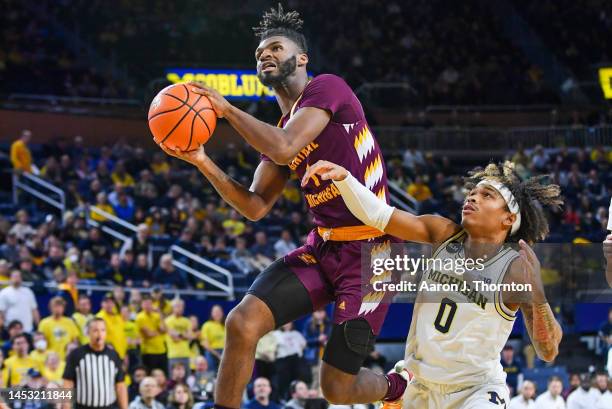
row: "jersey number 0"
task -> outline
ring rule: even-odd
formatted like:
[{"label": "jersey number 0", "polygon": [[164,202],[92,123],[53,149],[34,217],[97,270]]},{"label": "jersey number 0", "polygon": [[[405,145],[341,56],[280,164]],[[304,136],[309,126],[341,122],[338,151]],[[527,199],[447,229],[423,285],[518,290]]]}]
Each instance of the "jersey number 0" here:
[{"label": "jersey number 0", "polygon": [[[442,333],[447,333],[449,330],[456,312],[457,306],[456,302],[448,298],[443,298],[441,302],[439,310],[434,323],[435,328]],[[445,313],[448,309],[448,314]]]}]

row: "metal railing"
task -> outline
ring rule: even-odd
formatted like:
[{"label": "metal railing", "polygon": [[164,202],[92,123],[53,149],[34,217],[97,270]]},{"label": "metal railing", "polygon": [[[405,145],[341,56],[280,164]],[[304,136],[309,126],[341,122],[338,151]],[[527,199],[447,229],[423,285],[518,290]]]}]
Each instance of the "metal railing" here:
[{"label": "metal railing", "polygon": [[[12,180],[13,188],[12,186],[13,203],[18,204],[18,190],[20,189],[56,208],[60,211],[61,219],[63,219],[64,212],[66,211],[66,205],[65,194],[62,189],[59,188],[39,177],[27,172],[18,173],[13,171]],[[52,195],[56,195],[58,197],[52,197]]]},{"label": "metal railing", "polygon": [[[172,245],[168,250],[172,253],[177,253],[194,265],[204,266],[207,271],[214,272],[226,278],[227,284],[205,274],[179,260],[173,259],[173,266],[191,275],[220,290],[196,290],[197,294],[212,296],[222,296],[232,301],[235,297],[234,292],[233,277],[230,271],[215,264],[196,254],[176,245]],[[65,197],[63,190],[40,178],[29,173],[13,174],[13,203],[18,204],[18,189],[22,190],[60,210],[62,218],[66,210]],[[123,242],[121,253],[132,245],[133,240],[130,235],[137,232],[137,226],[103,210],[96,206],[87,206],[85,210],[87,225],[99,228],[103,232]],[[19,181],[22,176],[40,187],[39,189]],[[97,221],[91,218],[91,213],[97,214],[105,219],[103,223]],[[59,199],[52,198],[48,192],[42,192],[42,187],[53,193],[58,195]],[[112,223],[126,230],[128,234],[112,227]]]},{"label": "metal railing", "polygon": [[[118,231],[117,229],[101,223],[99,221],[92,219],[91,214],[94,213],[104,218],[103,223],[108,222],[114,223],[126,229],[131,233],[136,233],[138,227],[105,211],[96,206],[88,206],[86,209],[86,221],[88,225],[98,228],[103,232],[123,242],[123,244],[120,250],[120,254],[122,257],[126,250],[131,247],[133,241],[129,235],[126,235]],[[151,266],[152,262],[149,262],[149,266]]]},{"label": "metal railing", "polygon": [[[224,291],[229,300],[234,300],[234,293],[233,276],[231,272],[215,264],[196,254],[176,245],[172,245],[170,248],[170,252],[173,256],[173,265],[188,272],[201,280],[217,287]],[[188,258],[192,261],[196,262],[215,272],[220,274],[226,278],[228,283],[227,285],[214,278],[200,272],[176,259],[173,253],[177,253],[184,257]]]},{"label": "metal railing", "polygon": [[[190,274],[195,277],[222,290],[221,294],[230,300],[234,300],[234,294],[233,277],[230,271],[219,266],[211,262],[196,254],[176,245],[172,245],[169,249],[170,254],[177,253],[186,258],[192,263],[206,267],[209,271],[213,271],[227,278],[228,285],[218,280],[202,273],[193,267],[188,265],[174,257],[172,263],[175,267]],[[105,218],[107,222],[115,223],[135,234],[138,230],[137,226],[133,224],[121,219],[114,215],[104,211],[98,207],[90,205],[89,209],[93,212]],[[122,252],[131,247],[133,239],[118,232],[117,230],[103,224],[101,230],[106,232],[124,241],[122,248]],[[87,221],[92,225],[99,227],[100,223],[92,220],[88,211]],[[218,293],[205,291],[207,293],[219,295]],[[149,258],[152,254],[149,250]]]},{"label": "metal railing", "polygon": [[418,214],[419,204],[417,200],[406,192],[396,183],[388,179],[388,184],[391,204],[413,214]]}]

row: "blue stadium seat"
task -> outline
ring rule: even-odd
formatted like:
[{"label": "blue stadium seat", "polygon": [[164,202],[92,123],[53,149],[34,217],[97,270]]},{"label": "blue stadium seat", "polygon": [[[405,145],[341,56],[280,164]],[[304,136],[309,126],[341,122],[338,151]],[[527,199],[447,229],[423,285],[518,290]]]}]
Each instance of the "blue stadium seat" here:
[{"label": "blue stadium seat", "polygon": [[547,367],[530,369],[526,369],[523,371],[524,379],[533,381],[536,385],[538,394],[546,391],[548,379],[552,376],[557,376],[561,378],[563,382],[564,387],[569,384],[569,375],[565,366],[554,366],[552,367]]}]

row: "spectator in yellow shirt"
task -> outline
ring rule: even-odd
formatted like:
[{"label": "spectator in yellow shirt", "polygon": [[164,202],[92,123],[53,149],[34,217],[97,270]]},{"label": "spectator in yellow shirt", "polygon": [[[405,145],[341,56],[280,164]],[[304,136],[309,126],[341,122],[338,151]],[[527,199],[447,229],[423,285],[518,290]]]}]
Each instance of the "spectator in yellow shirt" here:
[{"label": "spectator in yellow shirt", "polygon": [[211,310],[210,319],[203,324],[201,330],[200,339],[202,347],[206,350],[205,355],[209,364],[209,369],[216,372],[217,371],[223,349],[225,345],[225,317],[223,309],[220,305],[214,305]]},{"label": "spectator in yellow shirt", "polygon": [[36,361],[28,356],[28,341],[25,334],[19,334],[12,338],[12,348],[14,355],[4,361],[4,367],[2,371],[2,378],[4,387],[13,387],[21,385],[25,381],[27,380],[26,375],[29,369],[35,369],[40,371],[40,366]]},{"label": "spectator in yellow shirt", "polygon": [[140,336],[136,324],[133,320],[129,305],[126,304],[121,307],[120,312],[125,324],[124,331],[127,342],[127,351],[129,367],[127,372],[132,373],[135,367],[137,367],[140,363]]},{"label": "spectator in yellow shirt", "polygon": [[165,372],[167,371],[167,360],[165,340],[164,335],[166,331],[165,325],[159,313],[154,311],[152,301],[149,294],[142,294],[142,311],[136,315],[136,324],[142,340],[141,345],[141,350],[142,362],[149,372],[157,368]]},{"label": "spectator in yellow shirt", "polygon": [[47,346],[47,342],[45,336],[40,332],[35,332],[33,335],[33,339],[34,349],[30,352],[29,356],[38,363],[40,368],[42,368],[50,352],[48,351]]},{"label": "spectator in yellow shirt", "polygon": [[106,341],[114,348],[121,359],[125,357],[127,350],[127,339],[125,333],[125,323],[121,315],[117,310],[115,301],[113,297],[112,293],[107,293],[102,300],[102,309],[95,315],[98,317],[104,319],[106,326]]},{"label": "spectator in yellow shirt", "polygon": [[243,234],[246,227],[245,223],[241,219],[240,221],[240,216],[236,210],[232,209],[229,214],[229,218],[222,222],[222,226],[226,232],[231,236],[229,237],[235,237],[239,236]]},{"label": "spectator in yellow shirt", "polygon": [[125,163],[121,160],[116,163],[115,168],[111,175],[111,178],[114,184],[119,184],[125,187],[132,187],[136,184],[133,178],[126,170],[125,167]]},{"label": "spectator in yellow shirt", "polygon": [[49,301],[49,308],[51,312],[51,316],[44,318],[39,325],[38,330],[44,334],[48,344],[48,350],[56,352],[63,361],[66,355],[66,349],[69,344],[78,340],[80,332],[75,322],[64,315],[65,307],[66,303],[64,299],[56,296]]},{"label": "spectator in yellow shirt", "polygon": [[298,188],[297,180],[291,178],[284,188],[282,192],[282,196],[291,204],[296,205],[300,203],[302,199],[301,191]]},{"label": "spectator in yellow shirt", "polygon": [[13,142],[10,148],[10,159],[13,167],[16,171],[32,173],[32,156],[28,144],[30,142],[32,134],[30,130],[23,130],[20,137],[17,141]]},{"label": "spectator in yellow shirt", "polygon": [[[172,312],[172,307],[168,299],[164,296],[161,287],[155,286],[151,292],[152,305],[154,311],[159,313],[163,317],[169,316]],[[172,260],[171,255],[168,259]],[[165,254],[161,257],[164,258]],[[160,261],[161,264],[161,258]]]},{"label": "spectator in yellow shirt", "polygon": [[[106,193],[101,192],[96,195],[96,202],[94,206],[107,213],[114,216],[115,214],[114,210],[112,206],[108,201]],[[104,222],[108,219],[106,217],[90,209],[90,218],[98,222]]]},{"label": "spectator in yellow shirt", "polygon": [[151,165],[151,169],[155,175],[159,175],[168,173],[170,169],[170,167],[168,163],[165,159],[163,154],[161,153],[158,153],[154,154],[153,159]]},{"label": "spectator in yellow shirt", "polygon": [[176,299],[172,301],[172,314],[165,319],[165,323],[167,330],[166,338],[168,361],[168,370],[170,371],[174,364],[178,362],[182,363],[187,371],[189,371],[190,365],[190,342],[192,338],[191,322],[188,318],[184,316],[184,301],[180,299]]},{"label": "spectator in yellow shirt", "polygon": [[191,315],[187,318],[189,318],[191,325],[191,329],[192,337],[190,341],[190,363],[191,361],[190,369],[195,370],[195,361],[197,357],[203,355],[202,348],[200,342],[201,337],[200,334],[200,326],[198,317],[195,315]]},{"label": "spectator in yellow shirt", "polygon": [[77,303],[76,312],[73,313],[72,318],[76,323],[79,328],[80,332],[79,340],[82,345],[89,343],[89,339],[87,333],[87,323],[93,318],[93,314],[91,314],[91,299],[85,294],[79,294]]},{"label": "spectator in yellow shirt", "polygon": [[430,189],[423,181],[422,176],[416,176],[414,182],[409,185],[407,189],[408,194],[414,197],[417,201],[422,202],[431,198],[432,197],[432,193]]},{"label": "spectator in yellow shirt", "polygon": [[48,356],[41,371],[42,376],[48,381],[58,383],[60,386],[63,382],[62,378],[65,367],[65,361],[60,360],[59,356],[55,352],[51,352]]}]

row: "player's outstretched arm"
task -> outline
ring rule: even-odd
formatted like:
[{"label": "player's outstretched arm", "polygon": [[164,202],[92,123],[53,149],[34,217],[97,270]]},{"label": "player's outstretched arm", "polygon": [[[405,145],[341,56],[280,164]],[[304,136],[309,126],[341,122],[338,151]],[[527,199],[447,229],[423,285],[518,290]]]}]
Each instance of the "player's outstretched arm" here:
[{"label": "player's outstretched arm", "polygon": [[502,297],[506,305],[513,310],[519,308],[523,314],[525,325],[538,357],[547,362],[552,362],[558,354],[558,348],[562,338],[562,330],[560,325],[557,321],[551,308],[547,301],[541,278],[540,263],[533,249],[524,241],[520,239],[519,244],[521,248],[519,252],[520,256],[514,260],[503,283],[530,284],[532,291],[520,293],[504,293]]},{"label": "player's outstretched arm", "polygon": [[246,218],[253,221],[259,220],[268,213],[281,194],[289,175],[287,169],[268,161],[262,161],[255,170],[253,181],[249,189],[237,182],[215,164],[206,154],[203,145],[198,150],[187,152],[176,151],[161,145],[159,146],[168,154],[183,160],[197,167],[202,174],[207,178],[222,198]]},{"label": "player's outstretched arm", "polygon": [[332,162],[320,160],[307,170],[302,180],[302,185],[307,184],[309,179],[314,175],[319,175],[322,180],[331,179],[338,188],[346,205],[355,216],[365,224],[373,227],[404,240],[424,243],[437,244],[442,242],[461,228],[450,220],[439,216],[431,215],[416,216],[404,211],[394,208],[379,198],[351,175],[345,168]]},{"label": "player's outstretched arm", "polygon": [[307,145],[311,142],[320,134],[330,121],[331,114],[323,109],[311,107],[299,109],[291,118],[284,128],[275,127],[257,119],[251,115],[230,104],[218,91],[197,82],[191,82],[192,92],[207,96],[211,102],[217,116],[226,118],[232,127],[253,147],[270,158],[277,164],[286,165]]}]

